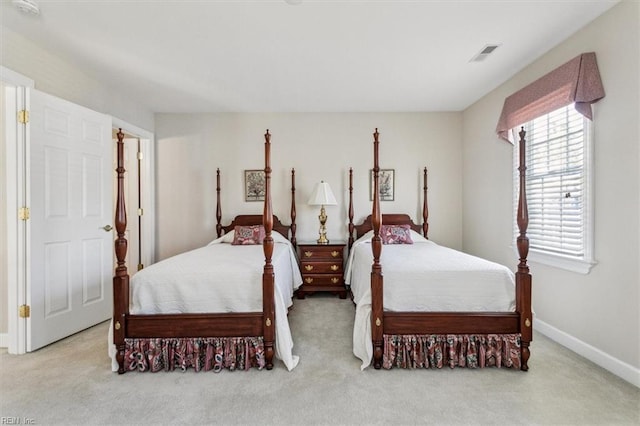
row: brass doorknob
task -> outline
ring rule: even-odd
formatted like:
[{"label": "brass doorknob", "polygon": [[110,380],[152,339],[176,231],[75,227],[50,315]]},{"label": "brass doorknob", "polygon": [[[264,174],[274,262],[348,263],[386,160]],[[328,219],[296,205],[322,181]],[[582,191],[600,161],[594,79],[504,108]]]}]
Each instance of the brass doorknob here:
[{"label": "brass doorknob", "polygon": [[101,228],[106,232],[108,232],[112,230],[113,229],[111,225],[105,225],[105,226]]}]

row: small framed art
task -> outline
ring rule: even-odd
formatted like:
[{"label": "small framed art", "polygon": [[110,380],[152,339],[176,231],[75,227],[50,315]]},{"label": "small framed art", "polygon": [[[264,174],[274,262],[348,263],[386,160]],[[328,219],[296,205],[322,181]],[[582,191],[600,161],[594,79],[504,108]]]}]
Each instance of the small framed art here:
[{"label": "small framed art", "polygon": [[244,170],[245,184],[245,201],[264,201],[265,197],[265,174],[264,170]]},{"label": "small framed art", "polygon": [[[381,201],[394,201],[395,183],[394,169],[379,169],[379,192]],[[373,201],[374,187],[373,171],[371,168],[370,173],[370,200]]]}]

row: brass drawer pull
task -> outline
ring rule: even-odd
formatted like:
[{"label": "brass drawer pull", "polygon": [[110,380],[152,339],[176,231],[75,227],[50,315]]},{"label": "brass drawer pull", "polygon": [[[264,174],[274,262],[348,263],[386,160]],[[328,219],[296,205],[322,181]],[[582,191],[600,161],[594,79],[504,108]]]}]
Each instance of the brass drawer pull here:
[{"label": "brass drawer pull", "polygon": [[330,269],[333,271],[337,271],[339,268],[339,266],[337,265],[331,265]]},{"label": "brass drawer pull", "polygon": [[340,280],[340,279],[335,277],[330,279],[332,280],[331,281],[333,284],[337,284]]},{"label": "brass drawer pull", "polygon": [[312,283],[314,280],[314,279],[310,277],[306,277],[308,278],[305,278],[305,282],[308,284]]},{"label": "brass drawer pull", "polygon": [[336,257],[341,253],[338,251],[332,251],[331,253],[332,257]]},{"label": "brass drawer pull", "polygon": [[311,251],[305,251],[304,253],[305,257],[311,257],[313,254],[313,252]]},{"label": "brass drawer pull", "polygon": [[306,265],[304,266],[305,270],[310,271],[314,269],[314,266],[312,265]]}]

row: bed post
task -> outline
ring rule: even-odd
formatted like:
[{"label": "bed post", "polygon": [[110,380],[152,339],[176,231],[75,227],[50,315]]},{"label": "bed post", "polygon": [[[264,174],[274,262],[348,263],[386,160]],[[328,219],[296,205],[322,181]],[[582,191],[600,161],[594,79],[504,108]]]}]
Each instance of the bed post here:
[{"label": "bed post", "polygon": [[427,192],[428,188],[427,181],[427,168],[425,167],[423,171],[423,210],[422,214],[423,218],[423,222],[422,226],[423,230],[423,236],[428,239],[428,228],[429,230],[428,217],[429,214],[428,209],[428,203]]},{"label": "bed post", "polygon": [[263,328],[265,360],[267,370],[271,370],[273,366],[275,328],[274,283],[274,269],[272,263],[272,257],[274,246],[272,234],[273,222],[273,215],[271,201],[271,178],[270,155],[270,136],[268,128],[265,134],[265,195],[263,215],[263,225],[265,229],[265,237],[263,241],[263,247],[265,258],[265,263],[263,273]]},{"label": "bed post", "polygon": [[216,206],[216,218],[217,222],[216,227],[217,237],[220,238],[222,230],[221,220],[222,216],[221,210],[220,191],[220,171],[218,167],[216,174],[216,195],[217,199]]},{"label": "bed post", "polygon": [[295,183],[295,170],[293,167],[291,170],[291,210],[290,214],[291,218],[291,227],[290,225],[291,233],[291,242],[295,248],[297,246],[296,233],[297,226],[295,221],[297,216],[296,212],[295,197],[295,190],[296,192]]},{"label": "bed post", "polygon": [[354,236],[353,238],[354,230],[354,226],[353,219],[354,215],[353,200],[353,172],[350,166],[349,173],[349,202],[348,213],[349,221],[348,228],[349,236],[348,241],[348,245],[349,251],[354,243]]},{"label": "bed post", "polygon": [[530,356],[529,346],[532,338],[531,284],[532,286],[532,281],[527,263],[527,259],[529,248],[529,240],[526,234],[528,223],[528,212],[526,194],[526,185],[525,136],[527,132],[521,127],[519,145],[519,196],[517,216],[517,222],[520,234],[517,238],[517,246],[519,254],[519,260],[518,269],[516,273],[516,309],[519,314],[520,320],[521,342],[521,371],[528,371],[528,360]]},{"label": "bed post", "polygon": [[373,195],[372,220],[373,234],[372,242],[373,262],[371,276],[371,294],[372,306],[371,319],[373,351],[373,363],[375,369],[380,369],[382,365],[383,347],[383,284],[382,268],[380,262],[380,258],[382,247],[380,232],[382,221],[380,208],[379,189],[379,135],[377,127],[373,135],[374,137],[374,157],[373,178],[374,182]]},{"label": "bed post", "polygon": [[120,128],[117,134],[117,192],[115,218],[115,225],[117,237],[114,243],[115,254],[117,259],[117,264],[113,281],[113,299],[114,303],[113,322],[113,337],[116,348],[116,359],[118,363],[118,373],[122,375],[125,371],[124,361],[126,318],[129,312],[129,277],[125,259],[127,251],[127,241],[125,237],[125,233],[127,222],[125,202],[124,177],[125,172],[124,163],[124,134]]}]

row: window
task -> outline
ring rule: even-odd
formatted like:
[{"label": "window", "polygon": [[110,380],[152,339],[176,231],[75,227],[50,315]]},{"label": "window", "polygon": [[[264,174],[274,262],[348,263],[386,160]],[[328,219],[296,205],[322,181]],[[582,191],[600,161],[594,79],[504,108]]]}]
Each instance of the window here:
[{"label": "window", "polygon": [[[523,125],[526,132],[526,177],[529,224],[527,231],[530,243],[530,253],[529,260],[587,274],[593,265],[593,227],[592,223],[593,211],[591,173],[592,169],[591,156],[591,126],[589,121],[575,109],[572,104],[534,119]],[[518,164],[517,147],[514,151],[514,181],[516,209],[519,183],[517,168]],[[515,236],[519,235],[518,226],[514,223]]]}]

